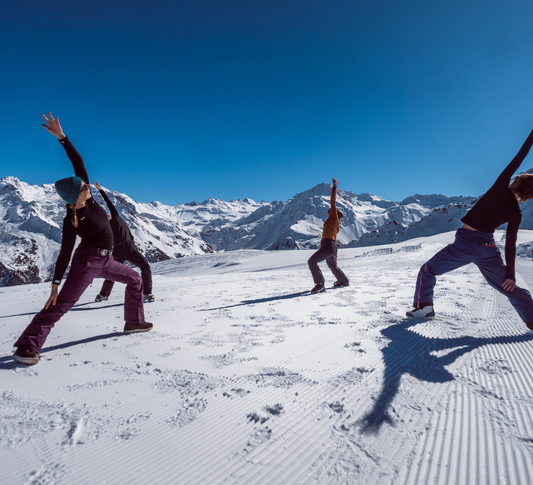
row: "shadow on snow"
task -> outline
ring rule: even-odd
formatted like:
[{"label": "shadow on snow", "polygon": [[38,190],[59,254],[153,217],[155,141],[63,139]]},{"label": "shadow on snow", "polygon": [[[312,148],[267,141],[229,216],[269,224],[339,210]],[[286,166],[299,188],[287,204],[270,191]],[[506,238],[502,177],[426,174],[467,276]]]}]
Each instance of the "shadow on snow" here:
[{"label": "shadow on snow", "polygon": [[[389,414],[389,410],[395,397],[398,392],[402,375],[409,374],[419,380],[434,383],[444,383],[454,380],[454,376],[445,368],[461,356],[485,345],[498,344],[513,344],[533,341],[533,332],[520,335],[479,338],[468,336],[453,338],[428,338],[409,329],[421,322],[420,318],[401,322],[383,329],[381,333],[390,340],[387,346],[381,350],[385,366],[382,390],[377,398],[373,407],[362,419],[362,432],[373,433],[378,432],[384,421],[393,424],[393,420]],[[440,356],[432,355],[433,351],[451,350],[447,354]]]},{"label": "shadow on snow", "polygon": [[[87,311],[103,309],[121,306],[124,306],[124,303],[120,303],[116,304],[101,306],[97,306],[89,308],[79,308],[96,302],[89,302],[76,305],[69,311]],[[42,310],[38,310],[40,311],[8,315],[4,315],[0,316],[0,319],[5,318],[16,317],[23,316],[36,315]]]},{"label": "shadow on snow", "polygon": [[290,299],[297,298],[301,296],[313,294],[309,291],[303,291],[296,293],[264,298],[251,300],[245,300],[235,304],[219,307],[213,308],[201,309],[198,311],[211,311],[224,309],[241,306],[247,305],[251,305],[260,303],[264,303],[272,301]]},{"label": "shadow on snow", "polygon": [[[80,345],[96,341],[101,340],[124,336],[125,334],[121,332],[111,332],[113,333],[104,334],[91,337],[75,341],[67,342],[53,346],[47,347],[41,350],[40,355],[45,353],[68,348],[76,345]],[[19,367],[29,367],[26,365],[17,363],[13,361],[11,356],[6,356],[4,357],[0,357],[0,370],[5,369],[13,369]]]}]

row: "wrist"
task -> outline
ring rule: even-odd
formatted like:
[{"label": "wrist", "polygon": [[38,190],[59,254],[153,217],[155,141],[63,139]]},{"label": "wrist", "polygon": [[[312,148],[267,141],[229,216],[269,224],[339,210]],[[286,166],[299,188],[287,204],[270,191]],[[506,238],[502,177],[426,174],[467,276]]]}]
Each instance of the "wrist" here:
[{"label": "wrist", "polygon": [[63,141],[66,137],[67,139],[66,135],[62,132],[60,134],[56,135],[57,139],[61,141],[62,139]]}]

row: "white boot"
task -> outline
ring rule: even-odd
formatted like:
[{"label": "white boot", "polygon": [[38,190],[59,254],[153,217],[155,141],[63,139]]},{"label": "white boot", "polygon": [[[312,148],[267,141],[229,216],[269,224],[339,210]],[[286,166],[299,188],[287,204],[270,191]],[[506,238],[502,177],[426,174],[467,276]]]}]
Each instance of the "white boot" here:
[{"label": "white boot", "polygon": [[422,308],[416,308],[408,312],[406,312],[406,316],[409,318],[435,318],[435,314],[433,306],[426,306]]}]

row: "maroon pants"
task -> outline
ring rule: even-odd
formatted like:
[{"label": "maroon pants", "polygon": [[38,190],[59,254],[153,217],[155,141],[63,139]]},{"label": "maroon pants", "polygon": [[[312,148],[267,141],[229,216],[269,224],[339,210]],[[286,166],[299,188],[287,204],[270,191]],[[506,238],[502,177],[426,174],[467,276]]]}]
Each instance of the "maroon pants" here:
[{"label": "maroon pants", "polygon": [[125,321],[144,322],[143,295],[143,288],[141,276],[138,272],[114,260],[112,255],[102,256],[77,248],[72,259],[71,268],[62,289],[59,293],[56,304],[40,311],[25,330],[13,346],[33,351],[39,352],[55,323],[67,312],[72,308],[96,276],[126,284],[124,315]]}]

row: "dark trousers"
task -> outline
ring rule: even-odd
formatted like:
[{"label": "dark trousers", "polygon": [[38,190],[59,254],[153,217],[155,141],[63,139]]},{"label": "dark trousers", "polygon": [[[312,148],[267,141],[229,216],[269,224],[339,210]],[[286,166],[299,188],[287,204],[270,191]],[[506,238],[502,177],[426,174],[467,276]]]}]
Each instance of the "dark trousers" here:
[{"label": "dark trousers", "polygon": [[525,289],[516,286],[512,292],[504,291],[502,286],[506,278],[506,267],[503,263],[499,249],[495,245],[493,234],[461,228],[457,231],[455,242],[440,251],[420,268],[416,285],[414,300],[414,306],[418,307],[422,304],[432,303],[434,287],[436,283],[436,276],[449,272],[470,263],[476,264],[489,284],[501,293],[508,297],[511,303],[524,321],[528,322],[533,321],[533,301],[529,292]]},{"label": "dark trousers", "polygon": [[39,352],[55,323],[67,312],[71,309],[95,277],[104,277],[126,284],[124,311],[124,320],[144,323],[143,294],[142,280],[138,272],[114,260],[112,255],[101,256],[88,251],[77,249],[74,254],[71,264],[71,268],[64,284],[58,295],[56,304],[40,311],[18,339],[14,346],[33,351]]},{"label": "dark trousers", "polygon": [[312,274],[313,278],[315,284],[325,284],[325,279],[317,263],[325,260],[329,268],[336,278],[338,282],[344,285],[348,285],[349,281],[343,272],[337,265],[337,248],[336,241],[332,239],[321,239],[321,247],[318,251],[314,253],[308,261],[309,268]]},{"label": "dark trousers", "polygon": [[[120,263],[129,262],[138,267],[141,271],[141,275],[143,282],[144,294],[147,295],[152,293],[152,277],[150,265],[146,259],[137,249],[134,242],[131,241],[113,249],[113,258]],[[114,280],[106,279],[103,284],[100,294],[107,297],[110,295],[114,285]]]}]

